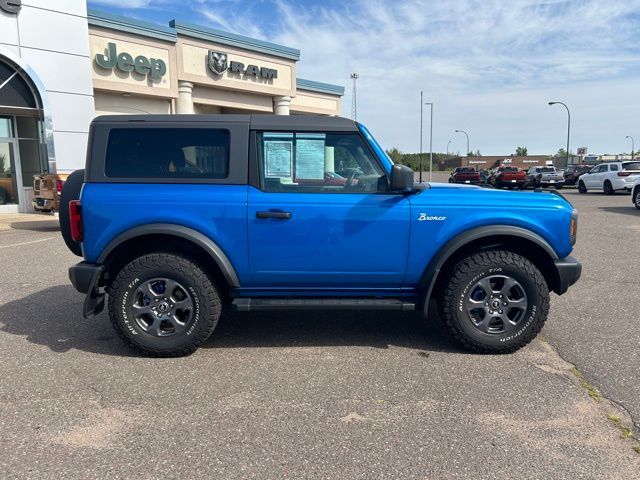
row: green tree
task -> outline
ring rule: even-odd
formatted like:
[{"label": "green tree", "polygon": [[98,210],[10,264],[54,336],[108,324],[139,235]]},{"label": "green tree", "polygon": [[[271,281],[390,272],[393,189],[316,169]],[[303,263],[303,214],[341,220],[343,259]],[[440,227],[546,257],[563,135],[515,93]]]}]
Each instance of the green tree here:
[{"label": "green tree", "polygon": [[522,147],[518,146],[516,149],[516,156],[528,156],[528,152],[527,147]]},{"label": "green tree", "polygon": [[402,163],[402,159],[404,155],[397,147],[392,147],[391,149],[387,150],[386,151],[387,154],[391,159],[394,163]]}]

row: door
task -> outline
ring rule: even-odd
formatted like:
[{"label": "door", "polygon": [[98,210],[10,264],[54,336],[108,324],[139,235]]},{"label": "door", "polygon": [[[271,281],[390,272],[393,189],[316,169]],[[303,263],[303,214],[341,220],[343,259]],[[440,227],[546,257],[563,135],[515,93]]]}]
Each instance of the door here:
[{"label": "door", "polygon": [[13,137],[13,123],[11,117],[0,117],[0,205],[19,204],[19,196],[20,192],[17,185],[21,185],[19,177],[20,171],[15,167],[19,164],[16,157],[16,140],[9,137]]},{"label": "door", "polygon": [[314,291],[337,289],[344,293],[359,290],[398,289],[404,280],[409,239],[410,206],[408,196],[389,193],[387,173],[362,137],[354,133],[308,133],[258,132],[257,145],[260,185],[249,187],[248,206],[249,257],[252,287],[271,291],[279,289]]}]

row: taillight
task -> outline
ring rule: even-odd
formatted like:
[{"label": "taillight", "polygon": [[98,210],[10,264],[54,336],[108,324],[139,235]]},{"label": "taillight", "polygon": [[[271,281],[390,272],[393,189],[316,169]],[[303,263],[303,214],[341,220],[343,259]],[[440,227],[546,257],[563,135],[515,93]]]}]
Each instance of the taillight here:
[{"label": "taillight", "polygon": [[61,194],[64,185],[64,181],[58,179],[56,182],[56,189],[58,194]]},{"label": "taillight", "polygon": [[618,172],[617,175],[621,177],[626,177],[632,174],[631,173],[631,172]]},{"label": "taillight", "polygon": [[69,202],[69,207],[70,229],[71,236],[74,241],[79,243],[83,241],[83,232],[82,213],[82,209],[80,200],[73,200]]}]

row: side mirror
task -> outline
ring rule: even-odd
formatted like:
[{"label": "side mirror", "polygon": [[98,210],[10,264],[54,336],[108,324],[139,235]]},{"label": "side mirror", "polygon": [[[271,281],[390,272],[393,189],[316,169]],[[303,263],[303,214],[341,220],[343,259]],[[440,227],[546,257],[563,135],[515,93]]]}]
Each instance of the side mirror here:
[{"label": "side mirror", "polygon": [[390,177],[390,191],[395,192],[408,192],[413,189],[414,181],[414,173],[412,169],[404,165],[394,164],[392,167]]}]

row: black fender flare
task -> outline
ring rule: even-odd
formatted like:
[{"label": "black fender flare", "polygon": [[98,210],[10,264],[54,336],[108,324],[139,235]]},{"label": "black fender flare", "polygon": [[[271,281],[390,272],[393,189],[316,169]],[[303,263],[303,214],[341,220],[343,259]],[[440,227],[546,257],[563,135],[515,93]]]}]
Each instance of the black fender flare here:
[{"label": "black fender flare", "polygon": [[442,268],[451,255],[465,245],[479,239],[500,236],[507,236],[516,237],[533,242],[544,250],[550,257],[554,261],[559,259],[558,255],[547,241],[537,234],[527,229],[521,227],[505,225],[492,225],[474,228],[463,232],[457,235],[445,243],[436,254],[425,269],[418,285],[419,289],[423,294],[422,298],[424,305],[425,316],[428,312],[428,303],[437,279]]},{"label": "black fender flare", "polygon": [[239,288],[239,280],[235,270],[231,262],[224,252],[215,242],[205,235],[198,231],[181,225],[171,224],[156,223],[135,227],[122,233],[113,239],[105,248],[98,259],[98,263],[101,264],[105,262],[110,254],[120,245],[129,240],[142,236],[155,234],[170,235],[190,241],[203,249],[213,260],[219,268],[228,284],[232,288]]}]

